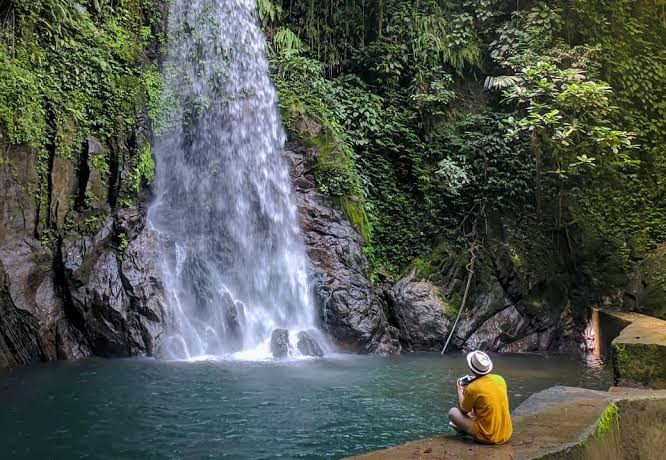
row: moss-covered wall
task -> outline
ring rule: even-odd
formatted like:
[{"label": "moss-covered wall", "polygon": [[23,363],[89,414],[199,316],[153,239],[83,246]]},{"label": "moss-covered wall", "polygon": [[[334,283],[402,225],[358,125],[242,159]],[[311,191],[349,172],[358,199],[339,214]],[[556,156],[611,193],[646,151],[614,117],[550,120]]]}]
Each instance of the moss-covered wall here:
[{"label": "moss-covered wall", "polygon": [[660,2],[621,0],[559,0],[555,2],[388,0],[381,2],[327,0],[315,9],[309,1],[261,1],[259,10],[269,41],[270,57],[285,122],[293,132],[302,132],[300,120],[311,116],[333,133],[346,153],[321,164],[320,187],[355,200],[339,199],[341,207],[362,227],[374,279],[396,279],[415,265],[431,279],[446,278],[447,273],[431,273],[439,262],[442,243],[464,254],[472,238],[491,262],[497,245],[508,245],[523,297],[529,297],[536,310],[572,305],[575,316],[584,322],[587,306],[609,298],[650,314],[663,315],[664,284],[655,269],[666,258],[655,249],[666,239],[664,102],[666,15]]},{"label": "moss-covered wall", "polygon": [[597,326],[598,340],[602,353],[612,360],[615,384],[620,386],[662,389],[666,388],[666,321],[638,313],[630,313],[614,309],[600,309],[595,312],[598,317]]},{"label": "moss-covered wall", "polygon": [[[614,342],[612,349],[612,357],[616,383],[622,386],[636,386],[662,389],[666,388],[666,345],[662,344],[646,343],[632,343]],[[666,343],[666,331],[664,334],[664,340]]]},{"label": "moss-covered wall", "polygon": [[161,89],[158,58],[165,37],[166,5],[162,0],[97,0],[79,3],[60,0],[38,0],[29,2],[15,1],[3,2],[0,14],[0,144],[5,145],[24,145],[37,151],[38,184],[34,192],[38,207],[34,234],[47,245],[54,242],[57,234],[71,230],[86,232],[95,231],[113,206],[129,204],[136,195],[138,183],[150,179],[152,159],[149,153],[153,118],[157,116]]}]

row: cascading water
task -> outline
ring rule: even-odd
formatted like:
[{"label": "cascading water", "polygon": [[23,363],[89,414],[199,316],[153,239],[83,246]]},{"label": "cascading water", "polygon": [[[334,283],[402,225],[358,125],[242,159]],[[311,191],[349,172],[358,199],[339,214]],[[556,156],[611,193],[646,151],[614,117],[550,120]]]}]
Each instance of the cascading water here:
[{"label": "cascading water", "polygon": [[149,222],[161,238],[163,274],[167,292],[170,323],[168,336],[162,340],[161,353],[170,358],[189,358],[208,355],[260,358],[268,356],[271,333],[277,328],[289,329],[293,339],[297,331],[313,329],[315,324],[314,308],[307,282],[307,260],[299,231],[287,165],[281,155],[285,137],[278,112],[276,93],[269,76],[264,37],[255,17],[256,0],[172,0],[170,14],[170,39],[165,93],[174,105],[171,128],[155,145],[157,198],[149,212]]}]

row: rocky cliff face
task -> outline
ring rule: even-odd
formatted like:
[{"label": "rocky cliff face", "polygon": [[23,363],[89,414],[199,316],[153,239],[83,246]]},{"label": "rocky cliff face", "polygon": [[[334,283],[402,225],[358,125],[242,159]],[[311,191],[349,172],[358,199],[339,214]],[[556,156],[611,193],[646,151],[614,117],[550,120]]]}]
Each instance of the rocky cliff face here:
[{"label": "rocky cliff face", "polygon": [[[145,209],[140,205],[110,213],[106,199],[98,200],[98,206],[79,214],[76,207],[77,197],[100,187],[90,168],[75,168],[69,159],[51,163],[45,197],[40,197],[37,153],[30,148],[18,146],[4,146],[5,155],[0,165],[0,298],[0,369],[10,368],[35,360],[70,359],[93,355],[114,356],[152,354],[164,324],[164,313],[156,257],[156,240],[145,226]],[[108,215],[103,225],[93,235],[65,223],[67,215],[74,215],[80,221],[89,221],[90,216]],[[100,143],[92,138],[89,142],[92,147]],[[39,214],[45,211],[49,213],[48,220]],[[49,236],[39,241],[36,235]],[[48,232],[39,226],[50,227]]]},{"label": "rocky cliff face", "polygon": [[[506,245],[500,244],[491,251],[486,250],[477,263],[466,304],[451,338],[449,349],[473,350],[477,349],[506,352],[537,351],[551,350],[576,353],[587,351],[585,332],[586,319],[573,317],[570,301],[566,295],[548,293],[544,286],[526,286],[510,257]],[[435,276],[436,282],[420,279],[416,270],[385,291],[392,321],[400,331],[400,341],[407,350],[433,350],[442,348],[452,329],[463,295],[468,273],[465,269],[466,259],[454,255],[443,262],[439,269],[445,276]]]},{"label": "rocky cliff face", "polygon": [[[34,195],[38,185],[36,153],[26,148],[10,147],[0,168],[0,212],[0,370],[37,360],[70,359],[93,355],[106,356],[154,355],[167,320],[161,280],[156,236],[146,226],[144,204],[109,211],[108,199],[98,200],[98,206],[106,210],[104,222],[93,233],[66,227],[69,214],[82,221],[87,217],[77,211],[76,198],[87,190],[101,190],[91,168],[62,168],[52,173],[48,201],[56,231],[48,246],[36,239],[40,206]],[[300,217],[300,224],[312,266],[311,278],[323,330],[344,350],[389,355],[405,350],[440,350],[452,328],[467,275],[464,257],[450,256],[437,270],[444,275],[433,282],[421,278],[416,269],[393,286],[373,287],[366,275],[367,264],[362,251],[363,241],[357,229],[349,223],[330,197],[316,190],[313,173],[318,151],[289,143],[286,149]],[[499,244],[485,255],[474,276],[467,304],[449,345],[454,349],[481,349],[499,351],[527,351],[546,350],[577,351],[584,350],[584,321],[573,317],[566,296],[544,294],[548,287],[525,284],[505,245]],[[101,148],[91,140],[89,148]]]},{"label": "rocky cliff face", "polygon": [[339,346],[350,351],[369,352],[380,354],[395,354],[400,352],[397,330],[388,323],[383,297],[377,295],[365,274],[367,263],[362,251],[362,239],[359,233],[345,218],[343,213],[336,208],[331,198],[316,189],[313,174],[314,164],[318,151],[289,143],[286,154],[290,164],[290,172],[296,195],[301,227],[312,266],[311,278],[323,328]]},{"label": "rocky cliff face", "polygon": [[[158,248],[155,236],[145,225],[145,210],[141,207],[120,210],[107,220],[103,228],[94,237],[64,241],[58,262],[62,264],[59,268],[62,272],[64,297],[67,301],[71,317],[82,333],[93,355],[111,356],[152,355],[156,349],[157,341],[163,330],[165,319],[163,292],[158,264]],[[124,249],[118,251],[115,238],[122,234],[122,240],[127,242]]]},{"label": "rocky cliff face", "polygon": [[[401,350],[441,350],[451,331],[467,279],[466,255],[450,250],[437,268],[437,281],[428,281],[415,270],[392,286],[373,287],[366,277],[367,264],[362,251],[363,242],[358,230],[350,224],[331,198],[317,190],[313,174],[317,161],[317,151],[292,142],[287,151],[300,214],[300,222],[313,270],[312,278],[323,327],[338,344],[348,350],[393,355]],[[534,281],[521,273],[502,230],[502,224],[498,221],[490,242],[479,256],[467,304],[451,338],[450,349],[481,349],[495,351],[525,351],[552,350],[574,352],[585,351],[585,318],[573,317],[569,294],[561,292],[560,285],[547,279]]]}]

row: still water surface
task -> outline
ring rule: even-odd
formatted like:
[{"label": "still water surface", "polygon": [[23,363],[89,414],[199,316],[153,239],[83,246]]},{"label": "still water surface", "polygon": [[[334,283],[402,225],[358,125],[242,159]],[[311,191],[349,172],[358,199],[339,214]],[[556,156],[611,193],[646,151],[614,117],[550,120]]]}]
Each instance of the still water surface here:
[{"label": "still water surface", "polygon": [[[455,398],[454,379],[467,373],[463,356],[455,353],[442,358],[436,353],[405,354],[397,359],[343,355],[321,359],[279,363],[223,361],[192,362],[143,359],[93,360],[37,366],[0,376],[0,456],[4,459],[178,459],[220,458],[243,459],[302,458],[313,459],[338,458],[448,431],[446,415]],[[611,379],[609,371],[598,363],[585,363],[571,357],[511,354],[494,356],[495,371],[507,378],[512,408],[533,393],[553,385],[572,385],[598,389],[607,389]]]}]

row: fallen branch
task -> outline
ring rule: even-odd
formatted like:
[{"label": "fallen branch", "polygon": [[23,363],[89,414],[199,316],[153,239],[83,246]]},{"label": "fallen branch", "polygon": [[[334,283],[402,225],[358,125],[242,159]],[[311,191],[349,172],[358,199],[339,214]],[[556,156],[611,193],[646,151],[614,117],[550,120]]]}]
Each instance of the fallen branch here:
[{"label": "fallen branch", "polygon": [[468,294],[471,283],[472,278],[474,271],[474,264],[476,256],[471,250],[472,255],[470,263],[466,267],[468,274],[467,281],[462,301],[455,320],[445,344],[441,352],[441,356],[445,353],[448,347],[450,341],[464,309]]},{"label": "fallen branch", "polygon": [[[471,231],[465,235],[469,249],[470,260],[466,267],[468,274],[467,280],[462,300],[455,320],[440,355],[443,355],[446,351],[465,307],[474,271],[475,260],[477,256],[476,252],[478,247],[478,243],[476,229],[479,217],[483,216],[486,223],[486,234],[487,232],[487,220],[485,216],[485,200],[480,204],[479,211],[474,220]],[[477,204],[476,202],[470,210],[461,223],[459,228],[462,229],[464,227],[465,223],[472,214]]]}]

